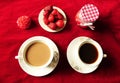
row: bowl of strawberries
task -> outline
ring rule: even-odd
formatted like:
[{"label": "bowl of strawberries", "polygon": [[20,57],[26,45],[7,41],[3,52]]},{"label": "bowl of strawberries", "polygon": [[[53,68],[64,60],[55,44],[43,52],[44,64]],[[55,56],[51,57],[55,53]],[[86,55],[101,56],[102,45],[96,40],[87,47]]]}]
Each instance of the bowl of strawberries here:
[{"label": "bowl of strawberries", "polygon": [[57,32],[63,30],[66,24],[67,20],[65,13],[63,12],[64,11],[59,8],[55,6],[49,5],[47,6],[41,10],[40,15],[39,13],[38,19],[39,23],[43,29],[49,32]]}]

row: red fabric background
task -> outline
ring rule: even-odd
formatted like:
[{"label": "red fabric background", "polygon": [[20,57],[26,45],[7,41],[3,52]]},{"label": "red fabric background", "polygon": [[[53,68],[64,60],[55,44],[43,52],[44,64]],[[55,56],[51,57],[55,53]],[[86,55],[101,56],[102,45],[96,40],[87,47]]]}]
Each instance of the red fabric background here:
[{"label": "red fabric background", "polygon": [[[86,83],[90,82],[91,83],[120,83],[120,0],[0,0],[0,83]],[[42,77],[34,77],[27,74],[23,71],[22,70],[19,65],[17,59],[16,61],[14,57],[16,56],[20,46],[24,41],[33,36],[45,36],[49,38],[55,42],[59,49],[60,53],[60,61],[56,69],[50,74],[46,76]],[[108,54],[108,57],[102,61],[102,62],[98,69],[94,72],[90,74],[86,74],[86,75],[78,73],[71,68],[67,61],[66,54],[67,47],[72,40],[79,36],[87,36],[92,38],[100,43],[104,51],[104,53]],[[42,29],[38,22],[38,15],[41,9],[45,7],[45,6],[51,4],[52,4],[61,8],[66,13],[68,21],[66,26],[64,30],[60,32],[56,33],[49,33]],[[86,3],[91,3],[95,4],[98,8],[100,12],[100,19],[95,23],[96,27],[96,31],[86,30],[81,28],[77,26],[75,21],[74,18],[78,10]],[[23,15],[27,15],[31,17],[33,21],[31,27],[31,29],[27,30],[23,30],[19,29],[16,23],[17,18]]]}]

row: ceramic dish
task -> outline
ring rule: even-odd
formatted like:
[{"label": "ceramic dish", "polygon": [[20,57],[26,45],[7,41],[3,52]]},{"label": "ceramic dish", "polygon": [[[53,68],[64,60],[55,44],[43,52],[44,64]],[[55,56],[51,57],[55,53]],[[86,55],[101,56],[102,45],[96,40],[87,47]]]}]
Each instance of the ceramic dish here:
[{"label": "ceramic dish", "polygon": [[58,32],[64,29],[65,25],[66,25],[67,19],[65,13],[63,12],[64,11],[59,8],[55,6],[53,6],[53,9],[57,9],[63,16],[65,20],[64,19],[64,24],[63,28],[62,28],[55,30],[50,29],[44,22],[43,20],[44,16],[43,15],[44,10],[43,8],[39,14],[38,19],[38,20],[41,27],[45,30],[49,32]]},{"label": "ceramic dish", "polygon": [[28,74],[34,76],[38,76],[36,77],[40,76],[44,76],[47,75],[53,71],[56,67],[59,61],[59,52],[57,47],[53,41],[46,37],[40,36],[36,36],[31,38],[30,38],[25,41],[21,46],[19,50],[18,55],[14,58],[17,58],[19,56],[23,56],[23,53],[25,52],[23,52],[26,46],[27,45],[31,43],[32,42],[37,41],[41,41],[48,42],[51,47],[52,48],[54,52],[54,56],[51,63],[47,66],[42,68],[31,67],[26,64],[23,58],[18,58],[18,63],[19,61],[20,66],[23,70],[24,71]]},{"label": "ceramic dish", "polygon": [[76,48],[75,50],[76,46],[75,48],[76,45],[81,45],[79,44],[85,41],[89,41],[87,42],[91,41],[91,39],[87,37],[78,37],[74,39],[70,42],[70,43],[67,49],[67,59],[71,67],[76,71],[80,73],[82,73],[87,74],[85,73],[90,73],[97,69],[98,66],[93,67],[85,66],[83,67],[81,63],[79,63],[73,59],[75,59],[75,54],[76,50],[75,52]]}]

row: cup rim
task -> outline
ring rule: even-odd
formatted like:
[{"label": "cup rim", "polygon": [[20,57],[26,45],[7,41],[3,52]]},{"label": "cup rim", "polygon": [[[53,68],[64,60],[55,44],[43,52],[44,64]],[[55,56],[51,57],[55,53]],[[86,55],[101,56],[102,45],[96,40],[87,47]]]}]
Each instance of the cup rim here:
[{"label": "cup rim", "polygon": [[[88,39],[90,40],[86,40],[82,42],[79,46],[77,51],[78,51],[77,57],[78,55],[79,59],[79,62],[85,66],[98,66],[102,60],[103,56],[103,51],[101,46],[99,45],[101,44],[97,44],[99,43],[92,39]],[[98,54],[98,58],[92,63],[88,64],[90,63],[86,63],[80,59],[79,54],[79,50],[82,45],[86,44],[87,43],[94,45],[97,50]]]},{"label": "cup rim", "polygon": [[[33,68],[44,68],[44,67],[47,67],[51,63],[54,56],[54,53],[51,46],[49,43],[43,40],[38,40],[38,38],[37,37],[33,37],[26,40],[23,44],[21,45],[20,49],[19,49],[18,56],[22,57],[20,59],[23,59],[24,62],[27,66],[29,66],[29,67],[33,67]],[[32,44],[39,42],[46,44],[49,47],[49,50],[50,50],[50,57],[49,60],[44,65],[41,65],[41,66],[35,66],[30,64],[29,62],[27,62],[25,57],[26,55],[25,54],[27,50]],[[21,50],[21,49],[23,49]],[[19,58],[18,59],[19,59]]]}]

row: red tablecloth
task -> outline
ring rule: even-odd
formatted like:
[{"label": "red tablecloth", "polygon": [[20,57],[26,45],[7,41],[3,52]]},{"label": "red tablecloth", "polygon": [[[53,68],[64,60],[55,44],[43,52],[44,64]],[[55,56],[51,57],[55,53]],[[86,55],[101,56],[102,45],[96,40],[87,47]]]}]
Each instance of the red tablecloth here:
[{"label": "red tablecloth", "polygon": [[[89,83],[87,82],[94,83],[120,83],[120,0],[0,0],[0,83]],[[19,65],[17,60],[14,58],[17,54],[20,46],[24,41],[33,36],[44,36],[49,38],[55,42],[59,49],[60,53],[60,61],[56,69],[50,74],[46,76],[42,77],[34,77],[27,74],[23,71],[22,70]],[[84,75],[77,72],[72,69],[68,63],[66,56],[66,52],[68,44],[75,38],[80,36],[87,36],[92,38],[100,43],[104,51],[108,56],[106,59],[104,59],[99,67],[95,72],[88,74]],[[42,29],[38,22],[38,15],[42,8],[50,4],[52,4],[59,7],[66,13],[67,17],[67,24],[63,31],[56,33],[50,33]],[[81,28],[77,26],[74,18],[78,10],[86,3],[91,3],[97,6],[99,10],[100,14],[100,16],[99,20],[95,23],[96,27],[95,31],[90,30],[86,30]],[[19,29],[16,23],[17,18],[23,15],[27,15],[31,17],[33,21],[32,22],[31,29],[27,30],[23,30]]]}]

